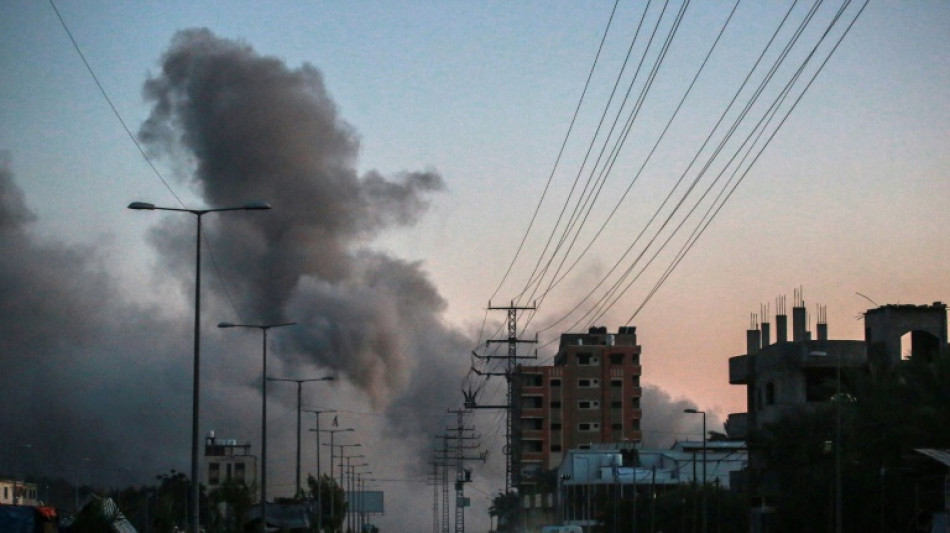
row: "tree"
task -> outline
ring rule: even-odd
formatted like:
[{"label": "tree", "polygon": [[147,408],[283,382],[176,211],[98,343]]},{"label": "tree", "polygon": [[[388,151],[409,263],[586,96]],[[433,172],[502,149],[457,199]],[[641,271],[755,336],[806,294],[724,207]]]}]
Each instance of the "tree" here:
[{"label": "tree", "polygon": [[346,510],[345,493],[336,480],[327,474],[322,474],[319,481],[312,475],[308,475],[307,484],[309,491],[309,496],[315,503],[320,500],[322,509],[322,524],[316,524],[317,513],[315,512],[313,517],[315,530],[319,531],[318,526],[322,526],[322,530],[332,532],[342,531],[342,526]]},{"label": "tree", "polygon": [[210,507],[208,522],[209,531],[215,533],[238,533],[244,530],[246,512],[254,505],[252,496],[255,491],[255,487],[246,485],[232,480],[229,480],[210,491],[208,496]]},{"label": "tree", "polygon": [[512,523],[516,520],[519,501],[519,497],[516,492],[510,491],[507,493],[499,493],[492,499],[492,503],[489,511],[489,515],[496,518],[498,522],[497,531],[516,531],[516,524]]},{"label": "tree", "polygon": [[[829,402],[804,407],[758,432],[750,442],[750,452],[757,455],[763,468],[760,483],[776,506],[775,532],[789,532],[830,530],[834,522],[836,483],[835,447],[840,446],[840,457],[843,529],[848,532],[907,530],[908,524],[929,522],[931,513],[942,508],[944,470],[914,450],[924,448],[950,448],[950,355],[928,353],[914,355],[889,369],[875,368],[865,371],[848,370],[842,374],[842,394],[835,394],[838,384],[835,378],[823,386]],[[840,441],[835,429],[840,419]]]},{"label": "tree", "polygon": [[189,493],[189,480],[186,475],[173,469],[166,474],[161,474],[155,477],[161,482],[156,491],[156,495],[154,505],[152,509],[151,520],[157,531],[172,531],[176,527],[184,530],[187,523],[187,513]]}]

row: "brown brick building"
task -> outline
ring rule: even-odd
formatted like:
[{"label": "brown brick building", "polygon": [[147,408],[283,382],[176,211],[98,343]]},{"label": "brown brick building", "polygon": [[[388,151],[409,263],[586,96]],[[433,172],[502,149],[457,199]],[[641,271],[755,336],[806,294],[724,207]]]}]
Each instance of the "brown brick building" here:
[{"label": "brown brick building", "polygon": [[561,334],[560,346],[552,366],[519,366],[514,381],[515,418],[513,426],[517,475],[522,484],[531,484],[538,473],[558,467],[567,450],[588,448],[595,443],[639,442],[641,438],[640,423],[641,417],[640,400],[642,395],[640,358],[641,348],[637,343],[636,327],[621,327],[617,333],[608,333],[606,327],[595,327],[584,333]]}]

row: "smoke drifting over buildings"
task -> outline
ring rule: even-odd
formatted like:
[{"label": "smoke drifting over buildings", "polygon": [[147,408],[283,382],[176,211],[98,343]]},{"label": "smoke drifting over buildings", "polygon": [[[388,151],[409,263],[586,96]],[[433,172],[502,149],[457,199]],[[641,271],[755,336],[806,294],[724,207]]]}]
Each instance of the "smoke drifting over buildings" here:
[{"label": "smoke drifting over buildings", "polygon": [[[356,168],[359,144],[355,131],[340,118],[316,68],[307,65],[294,69],[239,42],[217,37],[206,28],[178,32],[162,59],[160,72],[146,81],[144,94],[152,112],[139,131],[140,139],[154,157],[176,169],[205,205],[216,207],[266,200],[273,211],[206,216],[202,227],[227,293],[205,261],[203,324],[202,431],[217,429],[222,436],[259,443],[260,369],[259,341],[213,328],[218,321],[257,322],[296,321],[298,325],[273,334],[270,374],[302,378],[336,374],[339,383],[320,385],[323,407],[381,412],[358,427],[369,460],[384,460],[407,475],[426,472],[431,436],[445,431],[444,409],[461,407],[460,384],[474,339],[444,322],[445,302],[420,265],[373,248],[373,239],[384,231],[412,225],[425,213],[430,195],[443,189],[442,176],[431,170],[387,176],[371,171],[360,175]],[[151,281],[171,301],[160,309],[129,302],[99,249],[45,241],[30,232],[33,218],[7,160],[0,160],[0,345],[1,432],[6,443],[4,470],[61,476],[86,482],[114,485],[133,481],[118,469],[133,469],[138,483],[170,468],[185,469],[190,438],[191,350],[191,293],[194,281],[194,217],[129,212],[130,217],[153,216],[150,241],[159,259]],[[272,424],[274,455],[293,456],[292,424]],[[278,388],[272,398],[291,408],[296,397]],[[420,491],[404,491],[395,498],[417,498]],[[418,516],[417,510],[407,506],[410,519]],[[291,464],[274,460],[275,470]],[[15,453],[28,443],[29,453]],[[657,419],[676,419],[675,412]]]}]

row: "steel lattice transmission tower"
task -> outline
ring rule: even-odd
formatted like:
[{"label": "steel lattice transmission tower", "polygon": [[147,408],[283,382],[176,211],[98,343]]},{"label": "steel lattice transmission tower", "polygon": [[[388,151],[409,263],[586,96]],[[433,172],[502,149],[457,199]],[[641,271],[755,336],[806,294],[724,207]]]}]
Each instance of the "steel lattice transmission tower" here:
[{"label": "steel lattice transmission tower", "polygon": [[475,400],[475,391],[468,391],[465,395],[465,408],[470,409],[506,409],[506,419],[505,446],[503,451],[506,457],[506,478],[505,495],[507,496],[519,482],[519,475],[520,439],[515,434],[514,428],[518,413],[516,411],[517,406],[513,396],[513,382],[517,369],[517,360],[522,359],[536,359],[538,355],[526,356],[518,356],[518,344],[537,344],[537,339],[527,340],[518,338],[517,323],[518,313],[522,311],[534,311],[536,306],[517,306],[512,302],[510,306],[498,307],[493,306],[489,303],[489,310],[505,311],[507,315],[507,339],[490,339],[486,341],[486,349],[495,344],[507,344],[507,355],[495,356],[483,356],[473,352],[474,357],[483,360],[502,359],[506,361],[504,373],[481,372],[477,369],[472,368],[476,374],[485,376],[502,375],[506,378],[507,384],[506,401],[505,405],[478,405]]}]

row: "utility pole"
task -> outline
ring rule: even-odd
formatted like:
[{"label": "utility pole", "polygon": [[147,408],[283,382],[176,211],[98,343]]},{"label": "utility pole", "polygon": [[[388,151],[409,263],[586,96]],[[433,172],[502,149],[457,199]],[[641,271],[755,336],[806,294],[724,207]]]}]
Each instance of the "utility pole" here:
[{"label": "utility pole", "polygon": [[436,478],[434,482],[436,486],[436,498],[438,498],[439,487],[441,487],[442,498],[441,521],[441,530],[439,526],[438,516],[434,518],[435,526],[434,533],[450,533],[449,524],[449,507],[448,484],[449,452],[448,435],[437,435],[436,437],[442,440],[442,447],[433,451],[437,454],[433,462],[435,466],[436,474]]},{"label": "utility pole", "polygon": [[[483,453],[476,456],[466,456],[464,451],[480,447],[477,441],[480,436],[467,434],[475,429],[464,426],[464,415],[471,411],[465,410],[448,410],[457,415],[457,422],[454,435],[446,434],[444,439],[454,441],[456,479],[455,484],[456,497],[455,506],[455,533],[464,533],[464,509],[469,505],[464,493],[464,484],[471,481],[471,471],[464,468],[464,461],[476,460],[485,461],[488,453]],[[452,427],[446,429],[452,432]]]},{"label": "utility pole", "polygon": [[433,475],[430,483],[434,486],[433,493],[433,526],[432,533],[439,533],[439,466],[439,462],[433,458],[432,464],[433,466]]},{"label": "utility pole", "polygon": [[[505,377],[507,382],[506,403],[502,405],[478,405],[475,400],[475,391],[464,392],[466,409],[506,409],[506,427],[504,452],[506,459],[505,498],[509,497],[512,490],[520,485],[520,431],[516,431],[515,421],[520,415],[519,403],[513,395],[513,382],[517,372],[517,360],[522,359],[536,359],[538,355],[518,356],[518,345],[525,343],[537,344],[537,338],[531,340],[519,339],[517,331],[517,319],[519,311],[535,311],[535,306],[517,306],[512,302],[510,306],[496,307],[489,302],[489,310],[505,311],[507,315],[507,339],[486,339],[486,349],[495,344],[507,344],[507,354],[502,356],[483,356],[473,352],[474,357],[483,360],[502,359],[506,361],[504,373],[481,372],[475,368],[471,369],[478,375],[490,376],[501,375]],[[514,516],[510,517],[509,527],[520,523],[520,506],[515,505]]]}]

